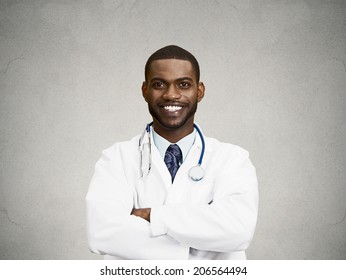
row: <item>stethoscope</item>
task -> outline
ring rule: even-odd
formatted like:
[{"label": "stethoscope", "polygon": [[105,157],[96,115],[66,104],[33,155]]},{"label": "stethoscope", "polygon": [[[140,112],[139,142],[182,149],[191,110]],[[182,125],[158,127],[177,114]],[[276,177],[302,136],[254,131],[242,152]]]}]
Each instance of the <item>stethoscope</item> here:
[{"label": "stethoscope", "polygon": [[[141,178],[143,178],[145,173],[147,175],[150,173],[152,161],[151,154],[151,143],[150,128],[154,122],[150,122],[146,127],[141,136],[139,140],[140,162],[140,166]],[[198,133],[202,143],[202,148],[200,156],[197,165],[190,168],[188,174],[191,180],[195,181],[199,181],[203,179],[204,175],[204,169],[201,167],[204,155],[205,147],[205,143],[203,135],[198,126],[194,123],[194,127]],[[148,143],[143,142],[145,135],[147,135],[148,139]],[[145,158],[148,154],[148,159],[146,160]]]}]

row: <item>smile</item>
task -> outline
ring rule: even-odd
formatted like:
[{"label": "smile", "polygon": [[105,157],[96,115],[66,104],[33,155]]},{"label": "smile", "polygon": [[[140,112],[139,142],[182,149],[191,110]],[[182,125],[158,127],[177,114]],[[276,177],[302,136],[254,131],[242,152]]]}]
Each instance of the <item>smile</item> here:
[{"label": "smile", "polygon": [[182,106],[164,106],[163,108],[168,111],[170,112],[174,112],[178,111],[182,109]]}]

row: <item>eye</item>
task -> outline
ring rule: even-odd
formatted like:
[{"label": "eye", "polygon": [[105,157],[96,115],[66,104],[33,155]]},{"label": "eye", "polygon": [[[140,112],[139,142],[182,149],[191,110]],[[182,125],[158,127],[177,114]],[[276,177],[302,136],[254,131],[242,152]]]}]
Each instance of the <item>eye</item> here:
[{"label": "eye", "polygon": [[165,86],[164,83],[163,83],[159,81],[156,81],[152,83],[152,87],[158,89],[163,88]]},{"label": "eye", "polygon": [[184,81],[180,83],[179,82],[179,87],[185,89],[190,88],[191,84],[191,83]]}]

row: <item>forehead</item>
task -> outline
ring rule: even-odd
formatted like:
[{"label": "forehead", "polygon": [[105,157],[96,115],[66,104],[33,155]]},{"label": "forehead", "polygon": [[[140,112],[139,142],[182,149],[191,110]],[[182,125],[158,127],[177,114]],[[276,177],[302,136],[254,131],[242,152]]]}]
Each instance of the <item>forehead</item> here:
[{"label": "forehead", "polygon": [[161,60],[156,60],[151,63],[148,73],[148,79],[156,78],[171,79],[176,79],[184,77],[188,77],[192,79],[196,79],[194,71],[192,65],[189,61],[185,60],[175,59],[159,59]]}]

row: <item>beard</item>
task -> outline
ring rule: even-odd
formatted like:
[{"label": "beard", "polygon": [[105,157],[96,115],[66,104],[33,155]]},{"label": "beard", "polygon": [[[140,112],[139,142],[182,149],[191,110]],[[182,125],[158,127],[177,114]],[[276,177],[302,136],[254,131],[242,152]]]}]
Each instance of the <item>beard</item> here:
[{"label": "beard", "polygon": [[[197,99],[191,106],[185,116],[184,116],[180,119],[179,120],[171,121],[170,122],[163,119],[157,111],[148,103],[148,108],[151,115],[162,127],[168,130],[176,130],[182,127],[187,123],[189,119],[193,118],[193,117],[197,110],[197,103],[198,105]],[[171,118],[174,119],[174,117]]]}]

